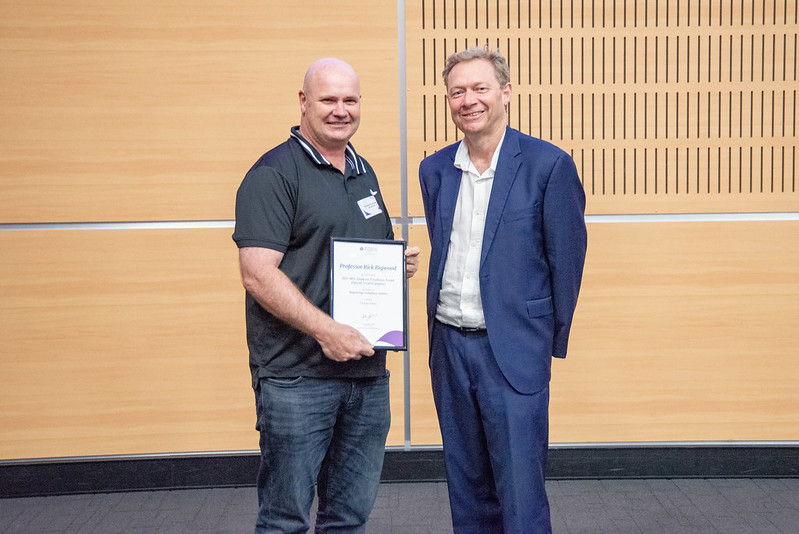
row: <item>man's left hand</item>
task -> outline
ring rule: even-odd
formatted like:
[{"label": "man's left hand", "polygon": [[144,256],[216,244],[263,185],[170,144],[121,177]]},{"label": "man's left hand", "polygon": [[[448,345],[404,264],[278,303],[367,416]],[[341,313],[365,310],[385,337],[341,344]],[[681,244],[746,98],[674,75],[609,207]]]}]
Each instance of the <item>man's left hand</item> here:
[{"label": "man's left hand", "polygon": [[418,269],[420,249],[419,247],[410,247],[405,249],[406,267],[406,278],[411,278],[415,274]]}]

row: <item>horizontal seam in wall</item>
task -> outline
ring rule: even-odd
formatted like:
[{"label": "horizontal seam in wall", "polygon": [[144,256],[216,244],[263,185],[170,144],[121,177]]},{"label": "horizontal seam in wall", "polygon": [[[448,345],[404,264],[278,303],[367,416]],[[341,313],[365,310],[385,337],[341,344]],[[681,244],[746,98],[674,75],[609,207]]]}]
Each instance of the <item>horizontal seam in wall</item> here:
[{"label": "horizontal seam in wall", "polygon": [[[63,230],[113,230],[184,229],[209,229],[234,228],[235,220],[213,220],[211,221],[150,221],[104,222],[26,223],[0,223],[0,231],[40,231]],[[776,212],[774,213],[691,213],[675,214],[619,214],[585,215],[586,222],[591,223],[693,222],[740,222],[763,221],[792,221],[799,220],[799,212]],[[409,217],[407,218],[392,218],[392,224],[426,225],[424,217]]]}]

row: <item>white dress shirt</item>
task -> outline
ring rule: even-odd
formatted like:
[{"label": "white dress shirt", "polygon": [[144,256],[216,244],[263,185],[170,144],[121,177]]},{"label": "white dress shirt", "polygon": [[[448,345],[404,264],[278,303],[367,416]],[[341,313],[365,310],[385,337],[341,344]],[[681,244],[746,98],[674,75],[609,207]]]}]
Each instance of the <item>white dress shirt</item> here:
[{"label": "white dress shirt", "polygon": [[480,175],[469,156],[465,142],[461,141],[455,156],[454,165],[463,172],[454,214],[453,224],[436,314],[436,318],[443,323],[465,328],[485,328],[479,281],[479,268],[486,215],[498,158],[504,139],[504,133],[494,153],[489,168]]}]

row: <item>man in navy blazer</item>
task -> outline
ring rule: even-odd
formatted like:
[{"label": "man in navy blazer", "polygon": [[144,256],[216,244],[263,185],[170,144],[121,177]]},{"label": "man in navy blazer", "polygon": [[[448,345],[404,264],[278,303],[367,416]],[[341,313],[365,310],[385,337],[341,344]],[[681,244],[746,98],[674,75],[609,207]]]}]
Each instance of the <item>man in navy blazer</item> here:
[{"label": "man in navy blazer", "polygon": [[464,140],[438,151],[421,162],[419,173],[431,248],[427,296],[432,387],[442,436],[453,524],[456,533],[535,533],[551,531],[549,504],[544,488],[548,445],[548,415],[551,357],[564,358],[581,281],[587,243],[584,218],[585,194],[572,159],[564,150],[508,127],[506,110],[512,95],[508,65],[500,52],[475,47],[449,56],[443,73],[451,115]]}]

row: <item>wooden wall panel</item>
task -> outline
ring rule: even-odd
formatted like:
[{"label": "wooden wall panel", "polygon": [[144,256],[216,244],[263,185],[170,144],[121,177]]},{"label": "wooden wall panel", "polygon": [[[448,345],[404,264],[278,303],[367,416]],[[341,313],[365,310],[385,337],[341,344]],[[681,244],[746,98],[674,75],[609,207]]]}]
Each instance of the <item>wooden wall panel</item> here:
[{"label": "wooden wall panel", "polygon": [[0,458],[18,458],[239,449],[257,448],[244,330],[243,299],[231,229],[208,230],[77,230],[0,232],[0,295],[0,374],[4,383],[0,393],[1,415]]},{"label": "wooden wall panel", "polygon": [[[378,172],[392,217],[401,217],[396,4],[357,4],[355,17],[341,17],[345,5],[316,1],[296,4],[248,0],[235,6],[217,0],[129,3],[82,0],[64,5],[47,1],[0,4],[0,177],[0,223],[232,219],[235,188],[260,153],[283,140],[298,117],[296,94],[308,63],[324,55],[342,56],[360,72],[364,97],[362,127],[353,142]],[[459,138],[448,115],[440,73],[448,53],[475,43],[500,47],[510,60],[515,91],[509,118],[514,128],[552,140],[574,154],[587,190],[590,213],[797,211],[797,2],[552,2],[508,0],[422,0],[406,3],[408,107],[408,216],[422,216],[416,173],[421,157]],[[0,404],[0,458],[17,458],[257,449],[244,335],[243,300],[230,229],[135,229],[92,230],[0,229]],[[799,431],[797,383],[797,221],[589,224],[589,256],[568,359],[555,362],[552,396],[552,442],[743,440],[794,440]],[[403,376],[403,355],[391,354],[393,422],[387,444],[402,446],[407,423],[413,445],[441,444],[430,388],[424,304],[429,245],[424,225],[409,224],[409,242],[423,248],[421,272],[410,282],[411,330],[410,375]],[[405,419],[403,385],[407,377],[411,407]]]},{"label": "wooden wall panel", "polygon": [[318,57],[335,55],[350,62],[360,74],[363,94],[362,126],[353,143],[377,170],[392,214],[400,215],[399,137],[396,6],[392,3],[357,3],[356,16],[345,16],[342,5],[319,0],[300,3],[248,0],[232,4],[218,0],[142,2],[80,0],[63,3],[4,1],[0,6],[0,64],[3,72],[0,100],[0,223],[87,221],[188,220],[232,220],[233,196],[242,176],[263,152],[288,137],[289,127],[300,122],[297,95],[306,67]]},{"label": "wooden wall panel", "polygon": [[[3,299],[0,308],[0,372],[3,377],[0,452],[2,458],[252,449],[257,447],[243,328],[243,301],[230,231],[198,230],[0,232],[1,249],[15,251],[0,260]],[[552,390],[552,441],[557,442],[742,440],[791,440],[799,432],[796,358],[799,287],[795,272],[799,226],[796,222],[686,223],[590,224],[588,261],[568,359],[555,362]],[[441,444],[430,388],[424,306],[428,249],[425,226],[415,225],[409,229],[410,244],[423,247],[422,268],[411,282],[410,423],[412,445]],[[391,354],[393,422],[388,445],[404,443],[402,355]]]},{"label": "wooden wall panel", "polygon": [[[515,0],[421,0],[407,4],[408,168],[413,173],[424,156],[460,138],[449,117],[441,71],[449,54],[476,45],[499,48],[509,61],[514,94],[509,109],[510,125],[526,133],[551,141],[572,153],[588,193],[588,213],[722,212],[791,211],[799,209],[797,134],[797,1],[741,3],[729,0],[701,3],[679,0],[672,2],[550,2]],[[418,187],[409,194],[409,210],[414,216],[423,213]]]},{"label": "wooden wall panel", "polygon": [[[551,390],[551,442],[558,443],[795,440],[799,432],[799,369],[796,365],[799,348],[799,280],[796,273],[799,257],[799,221],[781,222],[589,223],[589,248],[584,280],[566,360],[554,360]],[[411,374],[412,400],[412,442],[416,445],[441,443],[430,388],[426,339],[416,339],[413,348]],[[423,310],[423,295],[416,295],[418,310]]]},{"label": "wooden wall panel", "polygon": [[[405,400],[405,376],[404,353],[396,351],[388,351],[387,356],[386,365],[391,377],[390,383],[391,425],[387,439],[387,446],[401,446],[405,445],[405,429],[406,423]],[[394,231],[395,239],[402,239],[402,227],[399,225],[394,225]]]},{"label": "wooden wall panel", "polygon": [[[253,395],[250,382],[244,326],[244,294],[239,277],[236,248],[230,237],[232,229],[0,231],[0,338],[0,406],[0,459],[17,458],[257,449]],[[393,427],[388,444],[403,444],[402,355],[391,357]]]},{"label": "wooden wall panel", "polygon": [[587,264],[568,357],[553,364],[551,438],[555,442],[783,440],[795,440],[799,434],[799,367],[795,366],[799,350],[799,280],[796,269],[799,264],[799,221],[767,222],[702,222],[678,223],[590,224]]},{"label": "wooden wall panel", "polygon": [[411,279],[409,301],[412,321],[411,328],[410,365],[410,416],[411,444],[416,445],[441,444],[441,438],[432,393],[429,369],[428,331],[426,317],[426,290],[430,252],[430,246],[426,225],[410,225],[409,230],[409,244],[421,247],[419,272]]}]

